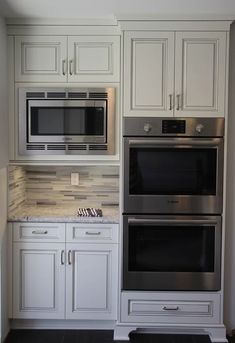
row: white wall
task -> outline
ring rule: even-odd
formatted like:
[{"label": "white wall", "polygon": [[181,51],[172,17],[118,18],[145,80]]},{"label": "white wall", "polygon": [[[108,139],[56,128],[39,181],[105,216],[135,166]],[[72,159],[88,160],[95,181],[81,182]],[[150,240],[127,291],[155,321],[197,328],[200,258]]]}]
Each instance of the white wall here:
[{"label": "white wall", "polygon": [[5,23],[2,17],[0,17],[0,87],[0,269],[0,292],[1,290],[0,314],[1,318],[0,323],[0,341],[3,339],[8,330],[7,307],[7,263],[6,265],[7,257],[6,258],[7,251],[6,238],[7,220],[7,175],[8,153],[8,124],[7,101],[7,43]]},{"label": "white wall", "polygon": [[227,186],[227,214],[226,235],[225,258],[225,309],[224,314],[226,327],[229,331],[235,328],[235,23],[231,26],[230,45],[230,52],[229,95],[229,107],[228,130],[228,163]]},{"label": "white wall", "polygon": [[8,127],[7,120],[8,116],[7,109],[7,52],[6,31],[4,19],[0,17],[0,74],[0,169],[6,166],[8,162]]},{"label": "white wall", "polygon": [[120,13],[129,14],[146,14],[180,14],[200,13],[206,15],[207,13],[228,14],[235,14],[235,0],[175,0],[85,0],[39,0],[0,0],[0,8],[7,17],[16,17],[20,16],[25,17],[53,17],[64,18],[68,17],[77,18],[87,18],[108,17],[112,17],[116,14]]}]

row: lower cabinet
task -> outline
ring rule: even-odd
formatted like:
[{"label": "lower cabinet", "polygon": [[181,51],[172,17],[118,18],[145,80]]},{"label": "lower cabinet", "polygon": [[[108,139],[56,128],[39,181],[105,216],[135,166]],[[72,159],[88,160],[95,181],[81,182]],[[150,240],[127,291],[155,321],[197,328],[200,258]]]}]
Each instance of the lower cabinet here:
[{"label": "lower cabinet", "polygon": [[61,252],[64,251],[64,244],[54,243],[20,243],[18,242],[13,244],[13,318],[42,318],[46,319],[51,318],[64,318],[65,299],[64,295],[65,285],[65,267],[61,263]]},{"label": "lower cabinet", "polygon": [[112,319],[116,319],[116,301],[111,300],[116,299],[117,285],[116,273],[117,267],[117,246],[113,244],[114,245],[107,246],[103,244],[96,245],[92,244],[68,244],[67,248],[71,258],[69,257],[68,265],[66,268],[66,318],[71,319],[101,319],[105,320]]},{"label": "lower cabinet", "polygon": [[[98,224],[98,232],[96,224],[83,225],[59,224],[56,231],[54,223],[45,224],[15,223],[13,227],[13,274],[12,278],[13,288],[13,318],[36,319],[54,319],[115,320],[117,316],[117,274],[118,252],[116,239],[117,234],[110,236],[111,244],[107,239],[103,244],[102,236],[107,237],[106,231],[114,232],[118,231],[118,225]],[[88,234],[88,238],[79,242],[80,236],[70,235],[71,230],[81,230]],[[93,233],[101,232],[97,237]],[[63,230],[68,238],[67,243]]]}]

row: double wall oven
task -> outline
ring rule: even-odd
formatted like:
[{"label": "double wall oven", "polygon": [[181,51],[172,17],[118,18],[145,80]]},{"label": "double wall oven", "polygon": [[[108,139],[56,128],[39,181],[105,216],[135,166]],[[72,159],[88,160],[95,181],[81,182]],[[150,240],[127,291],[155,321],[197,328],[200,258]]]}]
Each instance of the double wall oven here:
[{"label": "double wall oven", "polygon": [[123,226],[123,290],[216,290],[220,290],[221,223],[223,188],[223,150],[224,118],[136,118],[126,117],[124,121],[124,203]]}]

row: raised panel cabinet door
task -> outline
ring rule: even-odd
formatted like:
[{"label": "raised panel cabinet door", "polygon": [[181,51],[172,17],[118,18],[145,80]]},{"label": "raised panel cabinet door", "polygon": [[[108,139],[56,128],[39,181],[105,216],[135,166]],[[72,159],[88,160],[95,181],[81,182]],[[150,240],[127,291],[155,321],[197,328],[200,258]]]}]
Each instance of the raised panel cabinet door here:
[{"label": "raised panel cabinet door", "polygon": [[68,60],[69,68],[68,81],[73,82],[119,82],[120,54],[120,36],[77,36],[68,38]]},{"label": "raised panel cabinet door", "polygon": [[224,116],[225,110],[226,71],[226,32],[176,32],[176,51],[175,74],[175,87],[176,103],[175,116]]},{"label": "raised panel cabinet door", "polygon": [[24,81],[35,82],[67,82],[67,37],[59,36],[20,36],[15,38],[15,81],[24,82]]},{"label": "raised panel cabinet door", "polygon": [[124,116],[173,116],[173,109],[174,105],[173,100],[174,74],[174,32],[146,32],[130,31],[124,33]]},{"label": "raised panel cabinet door", "polygon": [[65,270],[64,251],[65,245],[61,243],[13,243],[13,318],[48,319],[63,319],[65,310]]},{"label": "raised panel cabinet door", "polygon": [[117,245],[113,244],[67,244],[68,260],[68,264],[66,270],[66,319],[116,320],[117,316],[116,312],[117,306]]}]

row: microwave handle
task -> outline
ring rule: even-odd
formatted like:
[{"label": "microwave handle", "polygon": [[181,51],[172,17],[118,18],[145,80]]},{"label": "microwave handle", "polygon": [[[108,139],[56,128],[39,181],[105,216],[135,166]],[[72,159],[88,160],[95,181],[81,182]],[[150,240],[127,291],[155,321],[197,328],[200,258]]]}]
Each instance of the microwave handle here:
[{"label": "microwave handle", "polygon": [[171,146],[178,148],[184,147],[188,148],[187,147],[191,148],[192,146],[213,147],[213,146],[217,147],[223,140],[222,138],[199,139],[198,138],[192,139],[194,138],[188,138],[190,139],[185,138],[181,139],[182,138],[172,138],[170,139],[139,139],[130,139],[128,142],[130,147],[155,147],[159,146],[164,147]]},{"label": "microwave handle", "polygon": [[141,218],[136,218],[132,217],[134,218],[128,218],[128,224],[182,224],[190,225],[199,224],[206,224],[206,225],[210,224],[214,225],[218,224],[218,221],[216,220],[206,219],[202,220],[194,219],[182,219],[167,219]]}]

